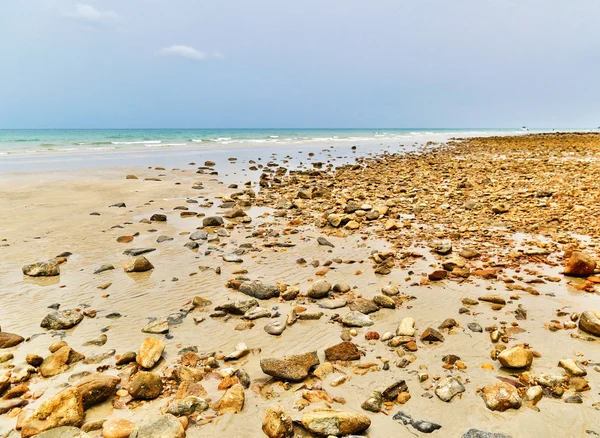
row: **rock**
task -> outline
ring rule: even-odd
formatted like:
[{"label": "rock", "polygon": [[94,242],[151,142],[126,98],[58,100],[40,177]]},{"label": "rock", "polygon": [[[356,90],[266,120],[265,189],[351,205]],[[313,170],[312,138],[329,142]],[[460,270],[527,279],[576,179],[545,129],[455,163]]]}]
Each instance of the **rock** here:
[{"label": "rock", "polygon": [[440,380],[437,385],[435,393],[442,401],[447,402],[451,402],[452,398],[461,393],[465,391],[465,387],[457,378],[453,377],[449,377]]},{"label": "rock", "polygon": [[342,318],[342,323],[344,326],[353,327],[365,327],[373,325],[374,323],[369,316],[357,311],[352,311]]},{"label": "rock", "polygon": [[82,379],[75,385],[80,393],[84,409],[87,409],[108,399],[112,395],[121,379],[119,377],[101,374],[92,374]]},{"label": "rock", "polygon": [[75,310],[64,310],[50,313],[43,319],[40,325],[43,329],[44,328],[51,330],[63,330],[71,328],[80,323],[83,319],[83,315]]},{"label": "rock", "polygon": [[329,293],[331,289],[331,284],[325,280],[318,280],[311,285],[308,290],[307,295],[312,298],[317,299],[326,297]]},{"label": "rock", "polygon": [[434,247],[434,252],[441,255],[447,255],[451,253],[453,248],[451,244],[442,244]]},{"label": "rock", "polygon": [[238,255],[234,253],[227,253],[222,256],[223,261],[230,263],[243,263],[243,259]]},{"label": "rock", "polygon": [[327,220],[329,224],[333,227],[337,228],[338,227],[342,224],[343,218],[341,215],[335,214],[331,214],[327,216]]},{"label": "rock", "polygon": [[272,313],[268,310],[259,306],[248,311],[244,314],[244,318],[250,320],[254,320],[262,318],[270,318]]},{"label": "rock", "polygon": [[444,341],[444,337],[441,333],[434,329],[430,327],[429,327],[422,333],[421,338],[420,338],[422,342],[428,341],[431,342],[442,342]]},{"label": "rock", "polygon": [[190,234],[189,239],[193,241],[202,240],[207,240],[208,238],[208,234],[206,231],[200,230],[198,231],[193,232],[195,233]]},{"label": "rock", "polygon": [[245,401],[244,387],[240,384],[235,384],[227,390],[221,398],[221,399],[212,405],[212,409],[220,413],[220,414],[227,413],[238,413],[242,411]]},{"label": "rock", "polygon": [[27,405],[28,401],[24,399],[18,398],[11,398],[13,399],[0,400],[0,415],[4,414],[12,410],[13,409],[22,407]]},{"label": "rock", "polygon": [[334,309],[345,307],[347,304],[346,300],[342,299],[327,299],[318,302],[318,306],[322,308],[329,309],[331,310]]},{"label": "rock", "polygon": [[243,342],[241,342],[236,345],[235,350],[224,358],[225,361],[236,360],[237,360],[247,355],[250,351],[246,344]]},{"label": "rock", "polygon": [[136,358],[137,363],[143,368],[148,369],[152,368],[160,359],[164,350],[165,346],[164,342],[158,339],[154,338],[146,338],[141,345]]},{"label": "rock", "polygon": [[472,332],[476,332],[481,333],[483,332],[483,328],[477,323],[468,323],[467,326]]},{"label": "rock", "polygon": [[447,277],[448,273],[446,270],[436,270],[429,274],[428,275],[428,279],[432,281],[439,281],[443,280]]},{"label": "rock", "polygon": [[369,300],[362,298],[355,299],[349,304],[350,310],[366,314],[377,312],[380,308],[371,300]]},{"label": "rock", "polygon": [[24,338],[18,335],[6,332],[0,332],[0,349],[9,348],[13,347],[23,342]]},{"label": "rock", "polygon": [[511,384],[504,382],[499,382],[485,386],[482,391],[482,396],[487,408],[493,411],[504,411],[508,409],[518,409],[521,405],[522,401],[516,388]]},{"label": "rock", "polygon": [[56,276],[60,275],[60,266],[57,260],[50,260],[45,262],[39,262],[23,266],[22,270],[23,274],[34,277],[47,276]]},{"label": "rock", "polygon": [[226,303],[220,306],[215,307],[215,310],[220,311],[224,311],[231,314],[236,315],[244,315],[250,310],[258,306],[258,301],[255,299],[248,300],[237,300],[233,302]]},{"label": "rock", "polygon": [[408,392],[408,387],[405,380],[399,380],[388,387],[383,391],[382,395],[385,400],[390,401],[395,401],[400,393]]},{"label": "rock", "polygon": [[319,364],[320,362],[316,352],[303,353],[305,354],[290,355],[279,358],[265,358],[260,360],[260,364],[262,371],[266,374],[279,379],[296,382],[304,380],[308,375],[311,369]]},{"label": "rock", "polygon": [[559,361],[558,365],[566,371],[572,376],[581,377],[587,375],[587,371],[578,363],[572,359],[565,358]]},{"label": "rock", "polygon": [[322,246],[335,247],[334,245],[325,238],[323,237],[318,237],[317,240],[318,244]]},{"label": "rock", "polygon": [[150,219],[152,221],[156,221],[163,222],[167,221],[167,216],[164,214],[153,214]]},{"label": "rock", "polygon": [[170,414],[159,415],[158,419],[150,423],[142,425],[139,429],[130,436],[130,438],[185,438],[186,435],[185,430],[181,422],[174,416]]},{"label": "rock", "polygon": [[102,438],[128,438],[137,428],[135,424],[125,419],[119,418],[111,419],[104,422],[102,426]]},{"label": "rock", "polygon": [[173,241],[174,239],[174,238],[164,235],[160,235],[156,240],[157,243],[161,243],[167,241]]},{"label": "rock", "polygon": [[282,407],[278,404],[274,404],[267,409],[263,418],[262,429],[266,436],[270,438],[294,438],[294,429],[292,419],[288,413],[284,411]]},{"label": "rock", "polygon": [[410,425],[420,432],[425,433],[431,433],[441,428],[443,426],[427,421],[414,419],[409,415],[400,411],[392,417],[395,420],[399,420],[405,425]]},{"label": "rock", "polygon": [[171,403],[167,408],[167,413],[171,414],[178,417],[183,416],[188,416],[193,414],[197,412],[202,412],[206,411],[210,407],[207,401],[200,397],[192,396],[188,396],[181,400],[176,400]]},{"label": "rock", "polygon": [[163,389],[163,384],[161,378],[157,375],[153,373],[145,371],[139,371],[131,378],[127,388],[129,395],[137,400],[150,400],[154,399],[160,395]]},{"label": "rock", "polygon": [[496,433],[488,432],[476,429],[469,429],[466,433],[462,435],[462,438],[510,438],[510,436],[499,433]]},{"label": "rock", "polygon": [[358,360],[362,357],[356,345],[351,342],[342,342],[326,349],[325,354],[326,360],[331,362],[334,361],[347,361]]},{"label": "rock", "polygon": [[487,295],[478,298],[480,301],[489,302],[494,304],[505,305],[506,303],[505,299],[502,297],[498,295]]},{"label": "rock", "polygon": [[365,400],[361,406],[361,409],[376,413],[381,411],[383,404],[383,400],[381,392],[377,391],[373,391],[366,400]]},{"label": "rock", "polygon": [[371,424],[371,420],[366,415],[348,412],[322,409],[323,410],[317,410],[303,414],[301,421],[303,426],[311,432],[319,436],[342,436],[360,434],[369,428]]},{"label": "rock", "polygon": [[464,247],[459,253],[460,256],[467,259],[471,259],[480,256],[480,252],[474,248],[468,247]]},{"label": "rock", "polygon": [[286,324],[285,321],[273,321],[264,326],[264,330],[269,334],[275,336],[277,336],[281,335],[286,328]]},{"label": "rock", "polygon": [[115,269],[113,265],[111,264],[104,264],[94,271],[94,274],[98,274],[106,271],[113,270]]},{"label": "rock", "polygon": [[414,319],[410,317],[406,317],[402,319],[402,320],[396,331],[396,335],[399,336],[414,336],[415,332],[416,331],[414,327],[415,323]]},{"label": "rock", "polygon": [[373,297],[373,302],[378,306],[382,308],[394,309],[396,306],[396,304],[394,300],[388,296],[384,295],[377,295]]},{"label": "rock", "polygon": [[334,292],[345,293],[350,291],[352,289],[351,288],[348,284],[344,283],[335,283],[332,288]]},{"label": "rock", "polygon": [[524,401],[530,404],[535,406],[541,399],[543,396],[543,388],[540,386],[533,386],[529,388],[528,388],[524,396]]},{"label": "rock", "polygon": [[157,334],[164,334],[169,332],[169,326],[167,318],[160,318],[150,323],[146,326],[140,330],[144,333]]},{"label": "rock", "polygon": [[578,277],[586,277],[592,275],[596,266],[596,262],[587,254],[583,252],[577,251],[573,251],[571,255],[566,262],[564,270],[564,274],[566,275]]},{"label": "rock", "polygon": [[90,435],[89,435],[77,427],[65,426],[54,428],[41,433],[42,434],[35,435],[36,438],[90,438]]},{"label": "rock", "polygon": [[145,272],[154,269],[154,267],[150,261],[143,256],[137,256],[134,260],[127,262],[124,266],[124,270],[129,273],[134,272]]},{"label": "rock", "polygon": [[131,248],[133,249],[128,249],[123,252],[123,254],[128,255],[135,257],[140,256],[140,255],[155,251],[157,249],[153,248]]},{"label": "rock", "polygon": [[265,300],[277,297],[280,295],[280,289],[275,285],[266,285],[261,283],[246,281],[240,285],[239,290],[240,292],[258,299]]},{"label": "rock", "polygon": [[505,213],[509,211],[509,207],[506,204],[502,203],[497,203],[499,204],[494,204],[491,208],[492,212],[496,214],[501,214]]},{"label": "rock", "polygon": [[206,227],[217,227],[222,226],[224,225],[224,221],[222,217],[216,216],[211,216],[203,219],[203,226]]},{"label": "rock", "polygon": [[525,368],[529,367],[532,363],[533,359],[533,355],[531,351],[520,346],[516,346],[511,348],[503,350],[498,356],[498,359],[502,366],[506,368]]},{"label": "rock", "polygon": [[84,410],[79,391],[75,388],[68,388],[40,405],[33,415],[23,421],[21,433],[22,438],[28,438],[48,430],[62,426],[70,426],[79,427],[83,424]]},{"label": "rock", "polygon": [[592,334],[596,336],[600,336],[600,311],[589,310],[583,312],[580,317],[579,322],[579,329],[588,333]]}]

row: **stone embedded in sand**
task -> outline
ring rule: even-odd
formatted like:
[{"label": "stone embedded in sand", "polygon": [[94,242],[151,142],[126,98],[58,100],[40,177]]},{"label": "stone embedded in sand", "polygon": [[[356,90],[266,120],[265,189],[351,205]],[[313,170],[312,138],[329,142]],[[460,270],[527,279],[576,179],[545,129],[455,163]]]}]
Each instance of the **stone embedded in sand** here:
[{"label": "stone embedded in sand", "polygon": [[23,274],[34,277],[43,276],[56,276],[60,275],[60,266],[57,260],[49,260],[45,262],[39,262],[23,266],[22,270]]},{"label": "stone embedded in sand", "polygon": [[235,414],[241,412],[243,408],[245,401],[245,395],[243,386],[240,384],[235,384],[227,390],[223,396],[217,402],[212,405],[212,409],[220,413],[220,414],[227,413],[231,413]]},{"label": "stone embedded in sand", "polygon": [[363,403],[361,406],[362,409],[372,412],[380,412],[383,406],[383,400],[381,392],[377,391],[373,391]]},{"label": "stone embedded in sand", "polygon": [[436,270],[429,274],[428,275],[428,279],[432,281],[439,281],[443,280],[447,277],[448,273],[446,270]]},{"label": "stone embedded in sand", "polygon": [[408,387],[405,380],[399,380],[386,388],[382,394],[383,398],[388,401],[392,401],[396,400],[399,394],[406,392],[408,392]]},{"label": "stone embedded in sand", "polygon": [[492,212],[496,214],[501,214],[505,213],[509,211],[509,207],[506,204],[502,203],[496,203],[498,204],[494,204],[491,208]]},{"label": "stone embedded in sand", "polygon": [[102,438],[128,438],[136,429],[137,431],[137,426],[132,422],[125,419],[119,418],[113,418],[115,419],[110,419],[104,422],[102,426]]},{"label": "stone embedded in sand", "polygon": [[347,303],[345,299],[326,299],[318,302],[318,306],[322,308],[329,309],[331,310],[344,307],[348,304]]},{"label": "stone embedded in sand", "polygon": [[154,269],[154,267],[150,261],[143,256],[138,256],[133,260],[126,263],[124,267],[125,272],[131,273],[132,272],[145,272]]},{"label": "stone embedded in sand", "polygon": [[244,314],[244,318],[250,320],[254,320],[262,318],[269,318],[271,317],[271,313],[268,309],[260,307],[256,307],[248,311]]},{"label": "stone embedded in sand", "polygon": [[181,422],[174,416],[170,414],[159,415],[158,419],[149,423],[141,425],[134,438],[185,438],[186,435],[185,430]]},{"label": "stone embedded in sand", "polygon": [[268,285],[260,283],[249,281],[245,281],[240,285],[239,289],[240,292],[258,299],[265,300],[277,297],[281,294],[279,288],[275,285]]},{"label": "stone embedded in sand", "polygon": [[207,240],[208,238],[208,234],[207,232],[202,230],[198,230],[191,234],[190,233],[189,239],[193,241],[202,240]]},{"label": "stone embedded in sand", "polygon": [[267,409],[263,418],[262,429],[266,436],[270,438],[290,438],[294,437],[294,429],[292,419],[288,413],[284,411],[282,407],[278,404],[274,404]]},{"label": "stone embedded in sand", "polygon": [[240,256],[235,253],[227,253],[222,256],[223,261],[231,263],[241,263],[244,261],[243,260]]},{"label": "stone embedded in sand", "polygon": [[564,274],[566,275],[578,277],[586,277],[591,275],[594,271],[596,263],[589,255],[583,252],[579,251],[573,251],[566,263],[564,270]]},{"label": "stone embedded in sand", "polygon": [[533,359],[533,355],[531,351],[520,346],[516,346],[511,348],[503,350],[498,356],[498,359],[502,366],[506,368],[525,368],[529,367],[532,363]]},{"label": "stone embedded in sand", "polygon": [[377,295],[373,297],[373,302],[378,306],[382,308],[393,309],[397,306],[394,300],[388,296],[384,295]]},{"label": "stone embedded in sand", "polygon": [[285,321],[272,321],[264,326],[264,330],[269,334],[275,336],[280,336],[286,328],[286,324]]},{"label": "stone embedded in sand", "polygon": [[478,298],[480,301],[489,302],[495,304],[504,305],[506,304],[506,300],[501,296],[497,295],[486,295]]},{"label": "stone embedded in sand", "polygon": [[80,392],[84,409],[87,409],[108,399],[114,392],[121,379],[119,377],[101,374],[92,374],[77,382],[75,386]]},{"label": "stone embedded in sand", "polygon": [[369,316],[362,313],[358,311],[352,311],[342,318],[342,325],[350,327],[364,327],[373,325],[374,323]]},{"label": "stone embedded in sand", "polygon": [[224,358],[225,361],[237,360],[249,354],[250,350],[244,342],[243,342],[236,344],[235,350]]},{"label": "stone embedded in sand", "polygon": [[140,330],[145,333],[156,334],[164,334],[169,332],[169,326],[167,318],[160,318],[151,322],[145,327]]},{"label": "stone embedded in sand", "polygon": [[79,312],[75,310],[65,310],[53,312],[45,316],[40,325],[43,329],[44,328],[51,330],[63,330],[71,328],[80,323],[83,319],[83,315]]},{"label": "stone embedded in sand", "polygon": [[318,244],[322,246],[335,247],[334,245],[325,238],[321,236],[317,238],[317,240]]},{"label": "stone embedded in sand", "polygon": [[482,397],[488,409],[495,411],[504,411],[508,409],[518,409],[521,405],[522,401],[516,388],[511,384],[504,382],[498,382],[484,387],[482,391]]},{"label": "stone embedded in sand", "polygon": [[167,408],[167,413],[171,414],[178,417],[183,416],[188,416],[193,414],[197,412],[202,412],[206,411],[209,407],[208,402],[204,399],[200,397],[194,396],[188,396],[181,400],[176,400],[171,403]]},{"label": "stone embedded in sand", "polygon": [[113,265],[111,264],[104,264],[94,271],[94,274],[98,274],[109,270],[113,270],[115,269]]},{"label": "stone embedded in sand", "polygon": [[338,227],[342,224],[343,217],[341,215],[335,214],[329,214],[327,218],[328,223],[333,227],[337,228]]},{"label": "stone embedded in sand", "polygon": [[480,253],[477,249],[470,247],[464,247],[459,253],[460,256],[467,259],[477,258],[480,254]]},{"label": "stone embedded in sand", "polygon": [[566,358],[559,361],[558,366],[562,368],[570,374],[570,375],[578,377],[586,376],[587,372],[581,365],[574,360],[569,358]]},{"label": "stone embedded in sand", "polygon": [[54,397],[42,403],[32,416],[24,420],[22,424],[21,437],[28,438],[50,429],[62,426],[72,426],[79,427],[83,424],[84,410],[81,398],[79,392],[76,388],[68,388],[58,394]]},{"label": "stone embedded in sand", "polygon": [[600,311],[589,310],[583,312],[580,317],[579,322],[579,329],[588,333],[592,334],[596,336],[600,336]]},{"label": "stone embedded in sand", "polygon": [[229,302],[219,306],[215,307],[215,310],[220,311],[224,311],[231,314],[240,316],[243,315],[250,310],[258,306],[258,301],[255,299],[248,300],[237,300],[233,302]]},{"label": "stone embedded in sand", "polygon": [[18,335],[6,332],[0,332],[0,349],[9,348],[13,347],[23,342],[24,338]]},{"label": "stone embedded in sand", "polygon": [[152,221],[164,222],[167,221],[167,216],[164,214],[153,214],[150,219]]},{"label": "stone embedded in sand", "polygon": [[416,333],[414,332],[416,331],[414,327],[415,323],[414,319],[410,317],[407,317],[403,318],[396,331],[396,335],[399,336],[412,336]]},{"label": "stone embedded in sand", "polygon": [[130,248],[132,249],[128,249],[123,252],[124,255],[129,255],[135,257],[148,253],[152,252],[156,250],[155,248]]},{"label": "stone embedded in sand", "polygon": [[50,377],[61,373],[67,370],[70,365],[83,359],[83,355],[75,351],[68,346],[63,346],[44,359],[42,363],[39,367],[40,374],[44,377]]},{"label": "stone embedded in sand", "polygon": [[316,352],[310,352],[304,354],[290,355],[279,358],[265,358],[260,360],[260,364],[262,371],[266,374],[279,379],[297,382],[305,379],[312,368],[320,364],[320,362]]},{"label": "stone embedded in sand", "polygon": [[203,226],[206,227],[217,227],[222,226],[224,225],[224,221],[222,217],[216,216],[211,216],[203,219]]},{"label": "stone embedded in sand", "polygon": [[441,400],[445,402],[449,402],[457,395],[465,391],[464,385],[455,377],[449,377],[440,380],[436,386],[435,393]]},{"label": "stone embedded in sand", "polygon": [[323,410],[317,410],[303,414],[301,421],[303,426],[311,432],[319,436],[341,436],[359,434],[363,432],[369,428],[371,424],[371,420],[366,415],[355,413],[333,410],[321,409]]},{"label": "stone embedded in sand", "polygon": [[307,291],[307,295],[312,298],[317,299],[326,297],[329,293],[332,287],[328,281],[324,280],[318,280],[311,285]]},{"label": "stone embedded in sand", "polygon": [[[91,438],[89,434],[76,427],[68,426],[62,426],[60,427],[51,429],[41,433],[35,436],[37,438]],[[105,438],[110,438],[109,436]]]},{"label": "stone embedded in sand", "polygon": [[343,342],[330,347],[325,350],[325,356],[327,361],[347,361],[358,360],[362,357],[357,347],[354,343],[350,342]]},{"label": "stone embedded in sand", "polygon": [[462,435],[462,438],[510,438],[510,436],[499,433],[496,433],[488,432],[476,429],[469,429],[466,433]]},{"label": "stone embedded in sand", "polygon": [[424,342],[426,341],[433,342],[442,342],[444,341],[444,337],[441,333],[434,329],[430,327],[429,326],[422,334],[420,339]]},{"label": "stone embedded in sand", "polygon": [[131,378],[127,389],[132,398],[139,400],[150,400],[154,399],[160,395],[163,389],[163,384],[160,376],[150,372],[143,371],[139,371]]},{"label": "stone embedded in sand", "polygon": [[160,359],[164,350],[165,346],[164,342],[158,339],[154,338],[146,338],[141,345],[137,354],[136,359],[137,363],[143,368],[148,369],[152,368]]}]

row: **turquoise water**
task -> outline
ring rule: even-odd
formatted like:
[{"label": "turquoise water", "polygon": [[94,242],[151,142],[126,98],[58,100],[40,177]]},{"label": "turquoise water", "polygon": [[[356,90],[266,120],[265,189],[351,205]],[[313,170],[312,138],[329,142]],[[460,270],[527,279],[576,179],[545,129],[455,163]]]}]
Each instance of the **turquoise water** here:
[{"label": "turquoise water", "polygon": [[226,130],[202,129],[105,129],[81,130],[63,129],[41,130],[0,130],[0,156],[52,155],[57,154],[101,153],[162,149],[211,148],[235,144],[257,146],[316,143],[331,144],[338,142],[393,141],[404,142],[440,139],[440,141],[451,136],[463,136],[519,133],[519,129],[230,129]]}]

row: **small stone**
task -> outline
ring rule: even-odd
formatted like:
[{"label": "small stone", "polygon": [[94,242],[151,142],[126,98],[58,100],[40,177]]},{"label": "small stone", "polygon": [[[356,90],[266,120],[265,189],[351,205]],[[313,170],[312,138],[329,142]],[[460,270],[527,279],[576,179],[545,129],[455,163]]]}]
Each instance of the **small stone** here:
[{"label": "small stone", "polygon": [[124,266],[124,270],[129,273],[136,272],[145,272],[154,269],[154,267],[145,256],[139,256],[131,261],[127,262]]},{"label": "small stone", "polygon": [[58,311],[48,314],[42,321],[40,325],[43,329],[44,328],[51,330],[63,330],[71,328],[80,323],[83,319],[83,315],[79,312],[75,310],[64,310],[62,311]]},{"label": "small stone", "polygon": [[279,379],[296,382],[304,380],[308,375],[312,368],[320,364],[316,351],[303,354],[286,356],[279,358],[265,358],[260,360],[260,364],[262,371],[266,374]]},{"label": "small stone", "polygon": [[365,327],[373,325],[374,323],[369,316],[357,311],[352,311],[347,314],[342,320],[343,325],[349,327]]},{"label": "small stone", "polygon": [[504,411],[508,409],[518,409],[521,405],[522,401],[517,390],[514,386],[504,382],[498,382],[484,387],[482,391],[482,396],[487,407],[493,411]]},{"label": "small stone", "polygon": [[342,436],[360,434],[369,428],[371,424],[371,420],[365,415],[354,413],[340,411],[321,409],[323,410],[317,410],[303,414],[301,421],[303,426],[311,432],[320,436]]},{"label": "small stone", "polygon": [[10,333],[4,332],[0,332],[0,349],[9,348],[13,347],[23,342],[24,338],[18,335]]},{"label": "small stone", "polygon": [[269,334],[275,336],[280,336],[286,328],[286,325],[284,321],[273,321],[264,326],[264,330]]},{"label": "small stone", "polygon": [[572,359],[565,358],[559,361],[558,366],[566,370],[570,375],[578,377],[586,376],[587,372],[582,366]]},{"label": "small stone", "polygon": [[160,318],[150,323],[145,327],[140,330],[145,333],[156,334],[164,334],[169,332],[169,326],[168,322],[166,318]]},{"label": "small stone", "polygon": [[235,414],[241,412],[243,408],[245,401],[244,387],[240,384],[235,384],[225,392],[221,399],[212,405],[212,409],[222,414],[227,412]]},{"label": "small stone", "polygon": [[125,419],[119,418],[111,419],[104,422],[102,426],[102,438],[128,438],[137,428],[135,424]]},{"label": "small stone", "polygon": [[39,262],[32,264],[23,266],[22,270],[23,274],[34,277],[47,276],[56,276],[60,275],[60,266],[57,260],[50,260],[45,262]]},{"label": "small stone", "polygon": [[457,378],[453,377],[449,377],[443,379],[439,381],[435,390],[435,394],[444,402],[449,402],[457,395],[465,391],[465,387]]},{"label": "small stone", "polygon": [[270,438],[294,438],[294,428],[292,419],[288,413],[284,411],[282,407],[278,404],[274,404],[267,409],[263,418],[262,429],[266,436]]},{"label": "small stone", "polygon": [[[159,415],[158,419],[146,424],[142,425],[137,432],[136,436],[134,431],[135,438],[185,438],[186,434],[181,421],[171,414]],[[151,416],[150,418],[155,418],[155,416]]]},{"label": "small stone", "polygon": [[307,293],[308,296],[315,299],[323,298],[328,295],[331,288],[331,284],[325,280],[318,280],[311,285],[308,290]]},{"label": "small stone", "polygon": [[498,359],[502,366],[506,368],[525,368],[529,367],[532,363],[533,359],[533,355],[531,351],[520,346],[516,346],[511,348],[504,350],[498,355]]},{"label": "small stone", "polygon": [[429,342],[442,342],[444,341],[444,337],[441,333],[434,329],[430,327],[429,327],[422,333],[421,338],[420,338],[422,342],[428,341]]},{"label": "small stone", "polygon": [[373,391],[363,403],[361,406],[361,408],[368,411],[377,413],[381,411],[383,404],[383,400],[381,392],[377,391]]},{"label": "small stone", "polygon": [[157,375],[153,373],[144,371],[138,371],[131,379],[127,388],[129,395],[135,399],[140,400],[150,400],[154,399],[160,395],[163,389],[163,384],[161,378]]},{"label": "small stone", "polygon": [[354,343],[350,342],[342,342],[326,349],[325,352],[325,356],[327,361],[349,361],[358,360],[362,357],[357,347]]},{"label": "small stone", "polygon": [[414,327],[415,323],[414,319],[410,317],[406,317],[404,318],[403,318],[398,327],[396,330],[396,335],[399,336],[414,336],[415,332],[416,331]]},{"label": "small stone", "polygon": [[165,346],[164,342],[158,339],[154,338],[146,338],[142,343],[138,352],[136,358],[137,363],[143,368],[148,369],[152,368],[160,359],[164,350]]}]

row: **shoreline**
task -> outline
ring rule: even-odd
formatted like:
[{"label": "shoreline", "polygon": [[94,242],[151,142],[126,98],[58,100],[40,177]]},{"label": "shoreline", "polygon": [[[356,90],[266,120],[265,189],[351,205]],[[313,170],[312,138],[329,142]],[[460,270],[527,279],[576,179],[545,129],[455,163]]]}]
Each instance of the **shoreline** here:
[{"label": "shoreline", "polygon": [[[85,412],[88,436],[99,438],[103,419],[124,418],[136,428],[151,423],[172,404],[185,381],[202,386],[210,408],[179,416],[188,436],[261,437],[264,413],[277,402],[294,422],[296,436],[311,436],[303,416],[325,406],[369,418],[368,436],[425,434],[391,417],[399,411],[443,427],[431,435],[461,436],[471,427],[512,436],[562,436],[564,421],[571,423],[574,436],[584,436],[588,429],[600,434],[596,420],[600,403],[600,347],[595,336],[579,329],[579,315],[588,310],[599,310],[596,275],[580,279],[563,276],[564,253],[576,249],[599,259],[600,226],[596,226],[600,156],[599,134],[550,134],[467,139],[419,152],[416,147],[390,153],[389,146],[351,149],[352,144],[309,147],[312,157],[291,148],[250,150],[246,148],[197,154],[193,164],[183,165],[183,157],[139,157],[138,164],[89,170],[11,173],[0,176],[0,219],[4,225],[0,239],[1,329],[27,338],[19,345],[0,351],[13,354],[0,371],[18,374],[30,353],[48,358],[50,344],[62,340],[89,359],[69,364],[53,377],[40,377],[37,365],[21,383],[29,386],[21,398],[29,403],[0,416],[0,436],[17,437],[16,420],[63,390],[63,384],[75,385],[80,372],[121,377],[115,393]],[[133,400],[129,384],[140,368],[134,362],[116,367],[115,360],[129,351],[137,351],[146,337],[160,339],[166,346],[159,363],[148,370],[162,379],[163,390],[151,401]],[[299,382],[269,379],[260,360],[316,351],[321,365]],[[523,406],[501,412],[487,409],[479,390],[500,381],[507,378]],[[77,309],[88,314],[73,329],[49,331],[38,326],[55,302],[61,310]],[[21,266],[54,257],[66,251],[73,253],[61,261],[59,277],[29,277],[22,274]],[[385,400],[378,414],[362,408],[364,400],[403,379],[408,387],[401,399]],[[532,354],[529,370],[502,367],[493,356],[520,344]],[[155,266],[147,272],[125,273],[122,266],[133,259],[122,251],[147,247],[156,249],[144,255]],[[217,309],[253,297],[265,317],[256,319]],[[262,299],[241,292],[240,283],[252,280],[276,286],[278,298]],[[574,358],[587,373],[584,384],[556,365],[564,358]],[[203,225],[204,219],[235,209],[244,212],[216,227]],[[369,327],[350,327],[342,318],[359,310],[374,323]],[[329,368],[325,350],[344,341],[343,358]],[[244,401],[239,414],[214,405],[228,390],[233,399],[229,410],[239,408],[241,386]],[[443,402],[438,393],[455,378],[464,389]],[[321,296],[310,291],[321,279],[340,286]],[[164,319],[169,333],[147,334],[140,329]],[[208,231],[197,250],[187,248],[192,232]],[[267,333],[262,327],[278,320],[285,330],[278,337]],[[416,333],[397,335],[405,318],[413,318]],[[428,328],[443,334],[441,343],[421,338]],[[540,387],[544,397],[533,404],[525,392]],[[247,348],[239,358],[225,360],[242,342]],[[540,374],[560,377],[544,387]],[[95,275],[94,271],[108,262],[116,268]],[[105,334],[104,344],[86,344]],[[488,294],[499,297],[496,302],[480,299]],[[149,219],[157,214],[166,215],[166,221]]]}]

